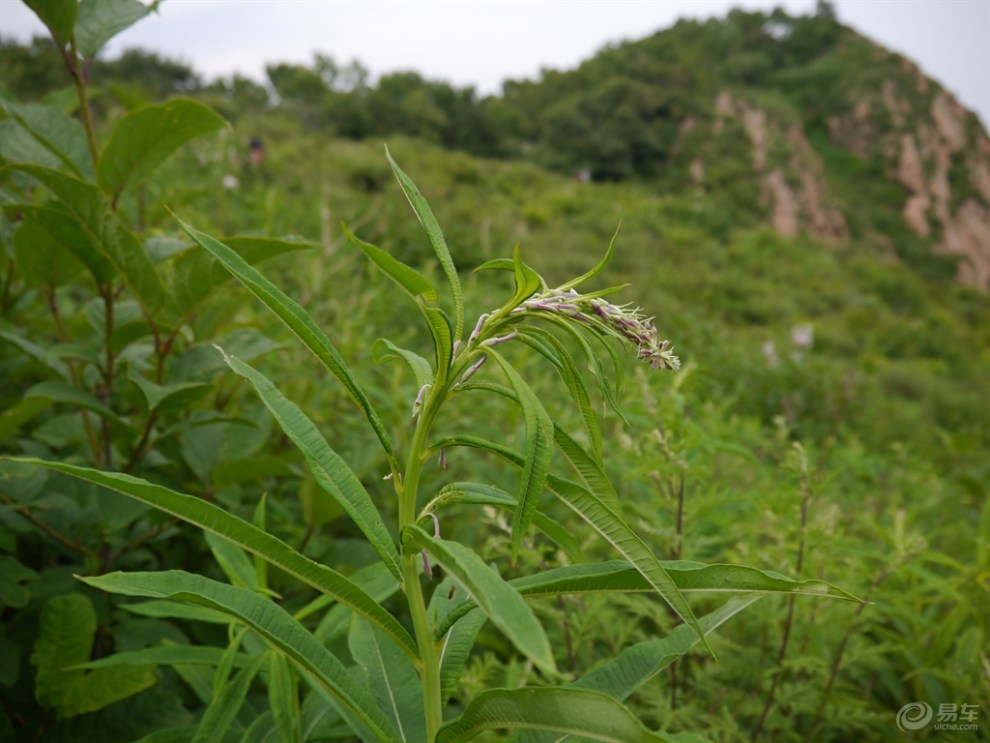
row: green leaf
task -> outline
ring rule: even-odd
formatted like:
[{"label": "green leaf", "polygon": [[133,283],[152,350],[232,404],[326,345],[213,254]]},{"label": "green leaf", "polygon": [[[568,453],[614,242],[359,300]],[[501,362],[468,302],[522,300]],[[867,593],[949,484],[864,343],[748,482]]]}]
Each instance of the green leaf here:
[{"label": "green leaf", "polygon": [[72,717],[100,710],[116,702],[139,693],[153,686],[158,681],[151,666],[136,666],[98,669],[83,676],[67,690],[67,694],[59,711],[60,717]]},{"label": "green leaf", "polygon": [[[699,640],[687,625],[679,625],[665,638],[644,641],[625,649],[616,657],[606,661],[569,685],[568,688],[580,688],[603,693],[621,702],[628,698],[634,691],[690,651]],[[734,598],[717,610],[701,618],[700,623],[707,636],[734,616],[760,599],[759,595],[742,598]],[[560,736],[542,732],[527,731],[513,739],[521,743],[554,743],[561,740]]]},{"label": "green leaf", "polygon": [[35,571],[23,565],[14,557],[7,555],[0,555],[0,607],[22,608],[28,604],[31,594],[24,584],[37,579],[38,575]]},{"label": "green leaf", "polygon": [[416,669],[391,640],[370,624],[355,617],[348,636],[349,647],[354,660],[363,670],[381,708],[393,723],[401,739],[407,743],[421,743],[426,741],[425,716],[421,684]]},{"label": "green leaf", "polygon": [[539,290],[543,284],[541,277],[531,268],[521,261],[519,246],[516,245],[513,252],[513,271],[515,282],[515,293],[510,303],[512,309],[516,307]]},{"label": "green leaf", "polygon": [[280,743],[297,743],[301,740],[300,727],[300,714],[296,684],[288,661],[284,655],[274,652],[269,654],[268,685],[268,697],[274,726]]},{"label": "green leaf", "polygon": [[[122,652],[97,660],[79,664],[66,670],[77,670],[109,668],[125,665],[130,666],[187,664],[218,665],[224,652],[221,648],[198,645],[181,645],[173,643],[168,643],[134,651]],[[242,666],[248,661],[248,656],[241,654],[235,658],[235,666]],[[228,617],[223,617],[224,623],[229,622]]]},{"label": "green leaf", "polygon": [[345,604],[363,617],[383,628],[414,659],[418,658],[416,646],[409,634],[396,619],[349,579],[328,567],[315,562],[297,552],[282,541],[219,507],[195,497],[182,494],[128,475],[100,471],[58,462],[23,458],[10,460],[52,469],[108,488],[148,504],[226,539],[246,550],[263,558],[296,578]]},{"label": "green leaf", "polygon": [[455,311],[454,338],[460,338],[463,330],[464,314],[463,297],[459,278],[441,229],[425,199],[409,176],[397,166],[386,146],[386,155],[394,173],[402,189],[415,212],[428,237],[435,254],[447,279],[453,299]]},{"label": "green leaf", "polygon": [[66,404],[92,411],[125,432],[130,431],[128,424],[94,396],[65,382],[51,380],[36,384],[27,391],[24,396],[26,399],[35,398]]},{"label": "green leaf", "polygon": [[171,409],[188,406],[200,399],[215,388],[211,383],[183,382],[159,385],[146,379],[132,367],[128,371],[127,378],[136,385],[144,397],[147,412]]},{"label": "green leaf", "polygon": [[236,715],[245,701],[252,680],[267,660],[266,654],[259,654],[248,665],[240,669],[233,679],[223,687],[222,691],[216,695],[203,714],[191,743],[221,743]]},{"label": "green leaf", "polygon": [[110,196],[115,205],[126,185],[140,183],[174,152],[185,143],[197,137],[219,130],[227,125],[223,118],[207,106],[192,100],[177,98],[160,105],[147,106],[127,114],[117,122],[102,153],[97,172],[97,182]]},{"label": "green leaf", "polygon": [[425,275],[396,259],[385,251],[360,239],[350,232],[346,225],[342,225],[342,229],[349,241],[360,249],[378,268],[403,289],[414,299],[421,297],[428,302],[435,303],[438,298],[436,287]]},{"label": "green leaf", "polygon": [[[836,598],[851,601],[858,601],[853,595],[824,581],[814,579],[796,580],[772,571],[766,571],[746,566],[727,564],[707,564],[693,561],[675,560],[660,563],[682,592],[694,592],[787,593]],[[634,591],[647,592],[655,590],[648,580],[634,567],[626,561],[607,561],[598,563],[569,565],[514,579],[510,582],[523,596],[538,596],[593,592]]]},{"label": "green leaf", "polygon": [[27,173],[41,183],[52,192],[65,212],[73,218],[86,235],[87,240],[111,263],[149,316],[163,302],[164,292],[158,273],[134,235],[120,223],[103,194],[96,186],[55,170],[38,166],[24,165],[11,165],[4,168]]},{"label": "green leaf", "polygon": [[459,743],[470,740],[485,730],[502,729],[526,729],[545,730],[568,734],[582,735],[595,740],[613,743],[654,743],[671,741],[667,736],[649,731],[618,701],[600,692],[564,687],[527,687],[519,689],[493,689],[482,692],[470,702],[462,715],[441,727],[435,743]]},{"label": "green leaf", "polygon": [[41,706],[56,709],[59,717],[69,717],[99,709],[113,702],[134,694],[154,684],[156,680],[149,666],[97,670],[88,674],[80,670],[69,669],[89,660],[97,625],[96,614],[89,599],[82,595],[72,593],[54,597],[45,603],[39,622],[39,632],[30,662],[36,668],[35,683],[35,695]]},{"label": "green leaf", "polygon": [[135,0],[80,0],[77,19],[74,26],[77,50],[80,55],[91,60],[107,41],[142,18],[150,12],[151,8]]},{"label": "green leaf", "polygon": [[[357,571],[350,579],[377,602],[382,602],[394,595],[401,586],[384,564],[379,562]],[[349,626],[353,612],[346,605],[338,604],[325,613],[317,627],[315,633],[318,639],[325,644],[329,644],[344,634]],[[300,611],[298,616],[302,616],[324,608],[329,602],[328,597],[321,597]]]},{"label": "green leaf", "polygon": [[555,674],[556,670],[553,656],[548,640],[541,625],[532,610],[525,602],[522,597],[474,552],[461,544],[447,540],[434,539],[417,526],[409,525],[403,531],[403,543],[405,548],[425,549],[440,563],[448,574],[458,582],[498,629],[502,631],[521,653],[532,660],[537,667],[549,674]]},{"label": "green leaf", "polygon": [[258,588],[255,568],[244,551],[233,543],[207,531],[204,535],[214,557],[223,572],[232,584],[239,587],[254,590]]},{"label": "green leaf", "polygon": [[559,287],[562,292],[578,286],[593,278],[606,268],[611,261],[615,244],[619,233],[618,226],[613,236],[603,257],[594,267],[584,274],[577,278],[565,283]]},{"label": "green leaf", "polygon": [[[696,633],[699,638],[703,638],[697,619],[675,583],[651,549],[630,529],[621,516],[617,514],[592,493],[579,484],[548,474],[547,483],[550,490],[588,523],[640,572],[651,586]],[[451,437],[431,444],[431,449],[459,445],[483,449],[493,453],[520,468],[526,463],[520,454],[507,447],[491,442],[479,437],[462,435]],[[710,651],[707,641],[703,641],[706,649]]]},{"label": "green leaf", "polygon": [[390,459],[394,459],[394,448],[382,421],[337,350],[304,309],[264,277],[231,248],[178,220],[183,229],[199,244],[214,256],[257,297],[271,309],[344,386],[352,398],[365,414]]},{"label": "green leaf", "polygon": [[114,277],[115,269],[89,234],[72,216],[55,208],[25,204],[11,204],[4,208],[9,213],[17,211],[24,220],[22,228],[30,223],[32,231],[43,232],[54,245],[78,259],[90,273],[98,286],[107,283]]},{"label": "green leaf", "polygon": [[428,384],[432,383],[433,375],[428,361],[416,353],[397,346],[387,339],[379,337],[372,346],[372,358],[377,363],[383,363],[388,360],[398,358],[403,360],[413,372],[417,388],[421,388]]},{"label": "green leaf", "polygon": [[518,504],[513,515],[511,544],[513,561],[515,560],[522,540],[532,521],[549,472],[552,449],[550,441],[554,434],[554,425],[536,394],[509,363],[500,354],[486,347],[485,352],[497,362],[507,376],[518,399],[525,423],[525,460],[517,498]]},{"label": "green leaf", "polygon": [[64,169],[83,179],[92,179],[94,173],[92,159],[85,132],[80,124],[57,107],[33,104],[16,104],[0,101],[0,106],[10,117],[10,121],[23,131],[16,131],[6,124],[4,136],[0,138],[0,157],[8,160]]},{"label": "green leaf", "polygon": [[355,682],[341,662],[310,633],[279,606],[256,593],[181,571],[166,571],[158,573],[113,573],[102,576],[80,579],[97,589],[125,595],[172,599],[224,612],[249,627],[314,678],[336,701],[359,727],[357,731],[365,741],[399,741],[397,734],[364,688]]},{"label": "green leaf", "polygon": [[617,514],[622,514],[621,504],[618,495],[600,463],[581,447],[572,437],[559,427],[555,426],[554,431],[554,439],[561,451],[574,468],[586,486],[602,503]]},{"label": "green leaf", "polygon": [[[423,510],[432,511],[451,504],[487,505],[512,510],[517,506],[517,500],[501,489],[487,484],[466,482],[456,482],[445,486],[441,490]],[[534,515],[533,525],[563,549],[571,560],[580,561],[583,552],[578,541],[569,530],[537,509]]]},{"label": "green leaf", "polygon": [[350,516],[397,579],[402,577],[398,552],[370,496],[342,458],[334,452],[313,423],[296,405],[283,396],[266,377],[245,363],[224,353],[225,360],[232,370],[250,382],[283,430],[302,452],[317,482]]},{"label": "green leaf", "polygon": [[166,601],[153,600],[144,602],[122,605],[121,609],[137,615],[158,618],[172,618],[216,624],[230,624],[230,620],[226,615],[209,609]]},{"label": "green leaf", "polygon": [[552,349],[557,360],[555,366],[568,389],[582,416],[595,460],[601,463],[603,450],[600,419],[591,403],[587,388],[572,356],[564,345],[556,336],[541,328],[529,327],[524,332],[524,337],[528,334],[535,333],[541,337]]},{"label": "green leaf", "polygon": [[[439,649],[441,686],[441,703],[444,708],[458,687],[458,682],[473,649],[477,635],[488,617],[481,611],[476,609],[452,623],[448,631],[443,631]],[[450,577],[446,577],[434,591],[427,610],[435,628],[445,623],[446,618],[454,608],[460,605],[462,592]],[[435,633],[435,637],[441,637],[441,633]]]},{"label": "green leaf", "polygon": [[650,547],[628,527],[623,518],[591,492],[577,484],[551,475],[548,479],[549,488],[567,505],[587,522],[636,568],[654,589],[701,639],[707,651],[712,652],[703,635],[695,615],[674,581],[666,571]]},{"label": "green leaf", "polygon": [[12,244],[17,270],[30,285],[55,288],[74,280],[84,267],[71,252],[67,252],[61,241],[53,236],[41,225],[27,216],[14,233]]},{"label": "green leaf", "polygon": [[[168,317],[176,325],[183,324],[216,290],[231,282],[231,274],[212,254],[189,245],[190,249],[182,251],[164,266],[162,270],[169,275],[169,300],[165,307]],[[312,249],[316,245],[303,241],[244,236],[225,237],[225,244],[242,257],[245,262],[252,266],[291,251]]]},{"label": "green leaf", "polygon": [[64,46],[69,42],[77,16],[78,8],[78,3],[74,0],[24,0],[26,5],[32,9],[49,30],[56,41],[60,46]]}]

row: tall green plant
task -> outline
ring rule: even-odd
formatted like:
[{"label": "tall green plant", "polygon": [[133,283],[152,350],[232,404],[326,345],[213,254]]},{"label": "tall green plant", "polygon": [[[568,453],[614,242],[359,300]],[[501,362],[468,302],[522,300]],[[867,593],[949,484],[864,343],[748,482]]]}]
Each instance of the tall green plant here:
[{"label": "tall green plant", "polygon": [[[698,642],[708,647],[707,634],[750,602],[733,601],[699,620],[684,595],[689,591],[782,592],[852,597],[820,581],[796,581],[747,567],[661,561],[627,523],[615,490],[605,473],[599,424],[580,366],[567,346],[576,347],[609,401],[615,397],[593,344],[614,339],[634,347],[639,358],[657,370],[676,369],[680,364],[651,321],[606,299],[615,290],[583,291],[583,286],[607,268],[612,250],[588,273],[553,289],[519,256],[489,262],[480,268],[511,272],[515,288],[502,304],[481,315],[465,335],[464,302],[456,269],[432,210],[411,180],[390,158],[395,175],[423,226],[448,283],[449,312],[440,305],[440,291],[427,276],[348,232],[350,239],[417,309],[432,340],[432,359],[386,341],[388,349],[407,364],[420,390],[410,405],[415,428],[404,451],[397,447],[361,384],[329,338],[305,310],[228,246],[182,222],[188,235],[270,308],[344,387],[379,439],[398,506],[397,539],[385,524],[379,505],[305,412],[254,367],[219,348],[228,367],[250,384],[289,439],[300,449],[316,482],[350,517],[378,556],[376,568],[398,582],[413,629],[412,635],[374,598],[371,574],[357,580],[306,557],[265,530],[263,520],[251,524],[206,501],[128,475],[38,459],[16,460],[110,488],[200,527],[236,547],[225,562],[234,586],[176,570],[155,573],[111,573],[82,580],[106,592],[176,601],[217,612],[287,660],[339,714],[345,726],[364,740],[463,741],[489,729],[549,730],[601,740],[646,741],[667,739],[643,727],[620,703],[632,691]],[[666,640],[644,642],[572,684],[563,684],[549,640],[526,597],[616,591],[653,591],[685,624]],[[552,571],[506,580],[470,546],[441,533],[443,508],[450,503],[502,506],[512,511],[512,559],[534,523],[552,535],[567,531],[539,509],[541,498],[549,491],[610,544],[620,561],[565,565]],[[445,721],[445,708],[480,627],[489,620],[541,674],[540,686],[486,691],[470,701],[460,715]],[[520,472],[515,495],[479,482],[450,483],[433,497],[421,487],[424,466],[453,447],[471,447],[495,456]],[[434,431],[458,424],[443,414],[455,397],[496,394],[521,411],[524,431],[520,450],[466,431]],[[557,423],[504,350],[514,340],[536,351],[560,377],[584,423],[587,446]],[[325,595],[293,616],[265,591],[240,550],[253,554]],[[353,613],[348,642],[356,667],[350,668],[327,647],[328,634],[310,630],[299,620],[324,610],[331,600]],[[231,646],[243,669],[220,683],[213,704],[240,704],[260,663]],[[284,680],[284,666],[280,674],[269,675],[272,720],[292,721],[300,688]],[[577,479],[555,473],[552,455],[557,448]],[[438,564],[449,578],[438,587],[431,578]],[[200,725],[221,725],[210,706]],[[495,372],[507,385],[483,377],[482,370]]]}]

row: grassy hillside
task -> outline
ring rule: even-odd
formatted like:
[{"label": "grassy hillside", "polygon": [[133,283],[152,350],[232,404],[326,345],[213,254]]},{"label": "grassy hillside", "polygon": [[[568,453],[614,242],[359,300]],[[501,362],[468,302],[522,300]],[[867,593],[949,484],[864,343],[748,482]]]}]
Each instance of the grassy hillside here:
[{"label": "grassy hillside", "polygon": [[[883,145],[932,114],[937,89],[911,99],[901,128],[882,128],[858,155],[843,138],[842,119],[889,77],[873,46],[823,16],[801,20],[735,12],[722,22],[685,23],[642,42],[606,51],[576,71],[508,87],[501,111],[520,110],[536,129],[512,135],[534,143],[529,157],[479,157],[406,132],[388,135],[388,149],[424,192],[442,226],[465,287],[467,327],[499,304],[510,283],[503,274],[471,270],[520,246],[521,256],[554,286],[594,265],[618,230],[613,260],[592,289],[628,284],[613,300],[643,307],[683,362],[679,372],[658,374],[617,348],[622,420],[602,399],[604,459],[628,521],[661,559],[741,564],[838,585],[868,603],[767,595],[711,636],[719,660],[697,648],[637,689],[629,705],[648,727],[718,741],[888,740],[898,735],[894,715],[908,702],[980,705],[980,727],[990,706],[987,678],[990,482],[990,297],[955,278],[956,266],[932,253],[939,235],[919,238],[900,215],[907,194]],[[305,554],[351,575],[376,558],[351,521],[319,492],[300,454],[249,390],[214,357],[215,342],[257,365],[307,411],[393,523],[397,509],[372,430],[352,414],[345,392],[246,290],[223,279],[162,355],[129,290],[121,290],[108,344],[105,305],[80,265],[37,266],[42,238],[24,234],[25,202],[51,204],[43,189],[24,182],[8,149],[3,177],[0,453],[122,469],[201,498],[249,520],[265,493],[270,530]],[[167,278],[189,248],[172,214],[208,234],[305,239],[307,246],[277,244],[262,269],[325,328],[403,447],[414,434],[409,412],[419,386],[403,365],[380,359],[379,336],[430,357],[430,337],[343,233],[340,223],[440,282],[443,274],[385,159],[381,139],[335,136],[295,107],[232,109],[233,128],[195,141],[114,206]],[[232,558],[193,530],[63,477],[5,469],[0,484],[0,559],[4,567],[0,645],[0,738],[13,740],[182,739],[210,708],[214,668],[194,663],[157,666],[144,690],[99,709],[69,709],[42,690],[44,616],[54,597],[86,596],[93,616],[90,659],[160,644],[224,646],[224,627],[169,614],[139,615],[71,578],[117,570],[183,569],[222,578]],[[668,635],[680,621],[654,595],[634,593],[534,599],[565,683],[641,641]],[[570,557],[542,535],[526,539],[517,562],[508,559],[511,515],[459,506],[444,512],[443,537],[473,544],[507,578],[539,571]],[[455,712],[486,688],[550,682],[488,624],[455,691]],[[573,167],[596,167],[577,149],[560,161],[553,137],[580,122],[630,149],[630,170],[576,182]],[[526,425],[514,408],[465,395],[440,424],[515,443]],[[445,469],[426,467],[423,490],[469,479],[514,491],[517,477],[485,454],[450,448]],[[544,361],[525,344],[504,345],[556,422],[580,429],[580,418]],[[107,463],[88,444],[78,397],[39,388],[70,362],[78,364],[89,407],[115,426]],[[777,167],[793,192],[819,187],[819,201],[800,201],[796,230],[782,230],[760,189]],[[614,96],[649,107],[612,120],[655,135],[604,128],[574,111]],[[588,562],[614,558],[608,544],[546,497],[540,505],[575,534]],[[158,356],[158,383],[189,385],[190,394],[152,416],[139,378],[152,380]],[[223,740],[243,740],[270,698],[256,681]],[[313,694],[301,715],[313,740],[350,739],[339,717],[320,714]],[[311,598],[305,586],[272,569],[272,588],[293,612]],[[123,116],[121,98],[106,94],[97,105],[101,137]],[[249,166],[245,142],[257,135],[267,146],[264,166]],[[952,196],[951,220],[968,200],[987,207],[989,195]],[[103,349],[110,348],[117,375],[102,389]],[[624,163],[622,154],[589,142],[609,167]],[[708,593],[690,597],[699,615],[719,605]],[[799,163],[818,163],[813,186],[799,180]],[[340,637],[328,645],[345,660],[356,650]],[[384,604],[410,626],[403,602],[386,596]],[[843,233],[830,232],[829,208],[841,213]],[[745,122],[759,119],[768,135],[755,138]],[[985,138],[968,116],[964,136]],[[714,43],[729,51],[709,64]],[[204,88],[203,99],[234,101]],[[567,471],[559,451],[551,465]]]}]

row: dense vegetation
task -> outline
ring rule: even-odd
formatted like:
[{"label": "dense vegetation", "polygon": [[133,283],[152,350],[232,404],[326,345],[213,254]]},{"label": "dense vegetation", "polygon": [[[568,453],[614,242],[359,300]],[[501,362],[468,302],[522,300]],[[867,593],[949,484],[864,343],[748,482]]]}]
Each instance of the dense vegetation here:
[{"label": "dense vegetation", "polygon": [[[611,262],[590,287],[630,284],[621,296],[647,309],[684,364],[678,373],[656,374],[619,346],[618,414],[595,394],[605,464],[628,523],[664,562],[736,563],[840,586],[870,604],[769,594],[707,636],[718,659],[688,641],[629,696],[628,705],[647,728],[717,740],[885,740],[896,736],[895,713],[908,702],[980,705],[980,726],[987,725],[990,427],[986,382],[990,364],[987,296],[953,282],[951,272],[904,229],[878,157],[854,158],[828,144],[827,119],[870,85],[869,43],[840,26],[825,7],[809,18],[734,12],[722,21],[685,22],[642,42],[606,50],[574,71],[506,85],[504,97],[487,99],[406,73],[370,83],[360,67],[317,57],[312,68],[277,65],[268,70],[275,94],[246,79],[205,83],[186,66],[140,52],[86,65],[96,143],[87,143],[77,94],[50,40],[0,47],[3,90],[0,284],[0,453],[139,475],[264,526],[295,549],[358,580],[376,563],[376,553],[337,503],[325,498],[301,454],[242,376],[232,374],[214,343],[276,380],[281,391],[308,412],[393,526],[399,513],[374,431],[297,339],[184,234],[173,215],[228,244],[299,302],[328,333],[400,446],[411,446],[410,408],[421,385],[377,337],[432,358],[431,334],[413,324],[381,273],[346,238],[339,223],[440,283],[446,277],[382,151],[380,137],[427,197],[461,273],[468,319],[493,310],[512,289],[511,274],[465,271],[521,248],[522,259],[556,287],[595,264],[620,227]],[[203,740],[320,740],[352,737],[342,718],[249,634],[200,606],[128,601],[94,578],[114,571],[185,570],[276,597],[339,657],[360,664],[368,642],[346,608],[309,611],[314,592],[295,578],[153,509],[65,475],[4,463],[0,515],[0,738],[18,740],[190,740],[197,725]],[[691,156],[672,147],[684,117],[703,117],[724,85],[762,93],[783,117],[800,114],[832,184],[873,183],[845,205],[850,239],[837,244],[772,232],[746,190],[749,150],[724,149],[723,176],[709,192],[683,189]],[[566,594],[527,601],[546,628],[561,679],[556,679],[489,622],[452,693],[451,718],[487,688],[567,683],[632,647],[678,635],[679,616],[653,594]],[[519,544],[511,511],[455,505],[441,512],[443,537],[470,544],[508,580],[556,565],[614,559],[610,545],[548,496],[539,507],[574,536],[530,534]],[[190,141],[131,182],[105,165],[128,120],[162,110],[186,117]],[[500,346],[562,428],[579,432],[589,423],[540,357],[544,341]],[[519,442],[529,424],[504,398],[454,398],[447,421],[494,441]],[[519,475],[493,458],[450,446],[444,469],[424,468],[422,491],[431,494],[450,482],[475,481],[515,494]],[[413,621],[391,580],[367,589],[408,628]],[[138,283],[126,249],[133,244],[161,279],[157,290]],[[698,593],[690,603],[699,616],[719,611],[725,601]],[[74,243],[125,246],[94,258],[69,247]],[[267,145],[264,164],[251,164],[246,145],[255,136]],[[170,109],[141,107],[182,93],[201,101],[173,100]],[[134,651],[133,661],[76,667]],[[567,473],[569,458],[557,450],[552,469]],[[46,99],[45,111],[15,101]],[[592,184],[571,177],[587,167]]]}]

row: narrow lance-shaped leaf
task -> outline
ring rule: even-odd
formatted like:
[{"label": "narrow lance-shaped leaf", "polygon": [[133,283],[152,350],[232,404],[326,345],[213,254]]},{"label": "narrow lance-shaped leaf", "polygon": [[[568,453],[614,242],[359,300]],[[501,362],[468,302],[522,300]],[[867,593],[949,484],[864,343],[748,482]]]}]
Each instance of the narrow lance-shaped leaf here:
[{"label": "narrow lance-shaped leaf", "polygon": [[550,489],[567,505],[598,531],[611,545],[637,569],[656,591],[698,636],[707,650],[712,651],[691,608],[677,586],[648,545],[630,529],[623,519],[593,494],[576,483],[550,476],[547,481]]},{"label": "narrow lance-shaped leaf", "polygon": [[195,497],[182,494],[128,475],[107,472],[63,463],[27,458],[7,459],[11,461],[34,465],[61,472],[111,489],[150,505],[224,538],[252,553],[261,557],[303,582],[333,597],[387,632],[414,659],[419,660],[416,646],[409,634],[395,618],[352,581],[331,568],[313,561],[293,549],[282,541],[219,507]]},{"label": "narrow lance-shaped leaf", "polygon": [[[771,571],[765,571],[746,566],[725,564],[709,564],[687,561],[664,561],[660,563],[682,592],[717,593],[755,593],[759,594],[780,593],[827,597],[853,601],[858,600],[846,591],[819,580],[795,580]],[[654,586],[629,562],[615,561],[569,565],[513,579],[508,582],[524,597],[538,597],[590,593],[623,592],[654,592]],[[436,629],[438,637],[454,622],[474,609],[473,601],[465,601],[449,612]]]},{"label": "narrow lance-shaped leaf", "polygon": [[394,258],[385,251],[359,239],[344,227],[344,231],[349,240],[363,251],[384,273],[404,290],[415,302],[426,320],[434,343],[437,373],[435,382],[439,385],[445,381],[450,361],[452,344],[449,325],[441,310],[433,304],[437,301],[437,292],[431,281],[419,272]]},{"label": "narrow lance-shaped leaf", "polygon": [[[468,615],[453,623],[449,630],[440,635],[435,634],[441,644],[439,650],[441,689],[441,704],[444,708],[457,688],[459,679],[467,663],[478,633],[488,618],[481,610],[477,609]],[[447,615],[456,607],[460,605],[465,594],[448,575],[435,589],[429,603],[428,613],[435,627],[444,622]]]},{"label": "narrow lance-shaped leaf", "polygon": [[484,350],[496,361],[508,378],[517,396],[524,417],[526,439],[525,446],[525,457],[516,508],[513,515],[511,544],[514,561],[522,540],[533,518],[549,472],[552,450],[550,442],[553,436],[554,426],[538,397],[512,366],[499,354],[491,349]]},{"label": "narrow lance-shaped leaf", "polygon": [[216,695],[203,714],[191,743],[219,743],[223,740],[230,726],[245,700],[252,681],[266,661],[264,654],[256,656],[246,667],[240,669],[231,681],[224,686],[220,694]]},{"label": "narrow lance-shaped leaf", "polygon": [[274,727],[281,743],[297,743],[301,740],[299,703],[297,686],[286,657],[280,653],[272,652],[269,659],[268,688],[268,695]]},{"label": "narrow lance-shaped leaf", "polygon": [[116,123],[101,156],[97,172],[97,181],[116,204],[127,184],[137,184],[148,176],[170,155],[188,141],[227,126],[223,118],[207,106],[195,101],[178,98],[163,104],[147,106],[127,114]]},{"label": "narrow lance-shaped leaf", "polygon": [[[590,525],[642,574],[654,589],[695,632],[699,638],[703,638],[697,619],[678,588],[651,549],[632,531],[621,517],[605,505],[592,493],[579,484],[548,474],[547,487]],[[524,458],[514,450],[479,437],[462,435],[449,437],[431,444],[431,448],[462,445],[489,451],[520,468],[524,466]],[[703,640],[706,650],[711,651],[707,641]]]},{"label": "narrow lance-shaped leaf", "polygon": [[424,743],[426,739],[425,717],[421,684],[415,668],[390,639],[367,622],[354,618],[348,638],[351,655],[364,672],[381,708],[393,723],[404,743]]},{"label": "narrow lance-shaped leaf", "polygon": [[564,291],[578,286],[596,276],[608,266],[611,261],[615,244],[619,233],[620,226],[616,230],[608,246],[605,254],[599,262],[592,268],[584,274],[560,286],[560,290]]},{"label": "narrow lance-shaped leaf", "polygon": [[384,338],[380,338],[372,345],[372,355],[375,363],[383,363],[388,360],[396,358],[402,359],[408,366],[412,370],[417,388],[421,388],[431,383],[433,376],[432,370],[427,360],[414,352],[396,345]]},{"label": "narrow lance-shaped leaf", "polygon": [[[644,641],[625,649],[616,657],[605,662],[570,684],[567,688],[580,688],[603,693],[619,701],[623,701],[634,691],[688,652],[699,640],[687,625],[679,625],[667,637]],[[700,623],[707,636],[727,621],[757,601],[759,595],[742,598],[733,598],[717,610],[701,618]],[[513,743],[558,743],[562,740],[560,736],[546,732],[527,730],[513,737]]]},{"label": "narrow lance-shaped leaf", "polygon": [[245,363],[219,349],[232,370],[250,382],[283,430],[302,452],[317,482],[351,517],[396,578],[401,576],[398,552],[371,498],[358,479],[341,457],[334,452],[316,427],[300,408],[290,401],[263,375]]},{"label": "narrow lance-shaped leaf", "polygon": [[462,335],[464,319],[463,295],[458,275],[441,229],[428,204],[413,181],[409,177],[395,162],[386,146],[386,155],[396,177],[414,211],[427,234],[435,254],[448,281],[455,307],[454,337],[459,339]]},{"label": "narrow lance-shaped leaf", "polygon": [[518,689],[493,689],[482,692],[470,702],[461,716],[445,724],[438,733],[435,743],[462,743],[470,740],[485,730],[510,729],[531,729],[555,731],[560,733],[580,735],[599,741],[610,743],[670,743],[671,739],[662,734],[649,731],[618,701],[600,692],[566,687],[525,687]]},{"label": "narrow lance-shaped leaf", "polygon": [[398,743],[399,739],[394,729],[362,686],[356,683],[342,663],[310,633],[279,606],[256,593],[181,571],[166,571],[158,573],[113,573],[102,576],[80,579],[99,590],[125,595],[172,599],[221,611],[250,627],[270,644],[315,678],[348,714],[358,733],[366,742],[388,741]]},{"label": "narrow lance-shaped leaf", "polygon": [[178,220],[183,229],[200,245],[218,259],[246,288],[271,309],[344,386],[353,400],[364,412],[390,459],[394,459],[394,449],[384,424],[361,387],[337,350],[326,335],[300,305],[290,298],[252,267],[237,253],[219,241]]},{"label": "narrow lance-shaped leaf", "polygon": [[[504,491],[496,487],[482,483],[456,482],[446,486],[425,506],[424,511],[433,511],[449,504],[486,505],[510,510],[514,510],[518,505],[517,500]],[[565,551],[572,561],[580,561],[582,552],[579,542],[569,530],[537,509],[532,524]]]},{"label": "narrow lance-shaped leaf", "polygon": [[411,525],[404,528],[402,537],[406,551],[425,549],[437,560],[447,573],[459,583],[491,620],[521,652],[542,670],[551,674],[556,673],[554,659],[549,643],[542,626],[524,599],[473,551],[456,542],[433,538],[417,526]]}]

